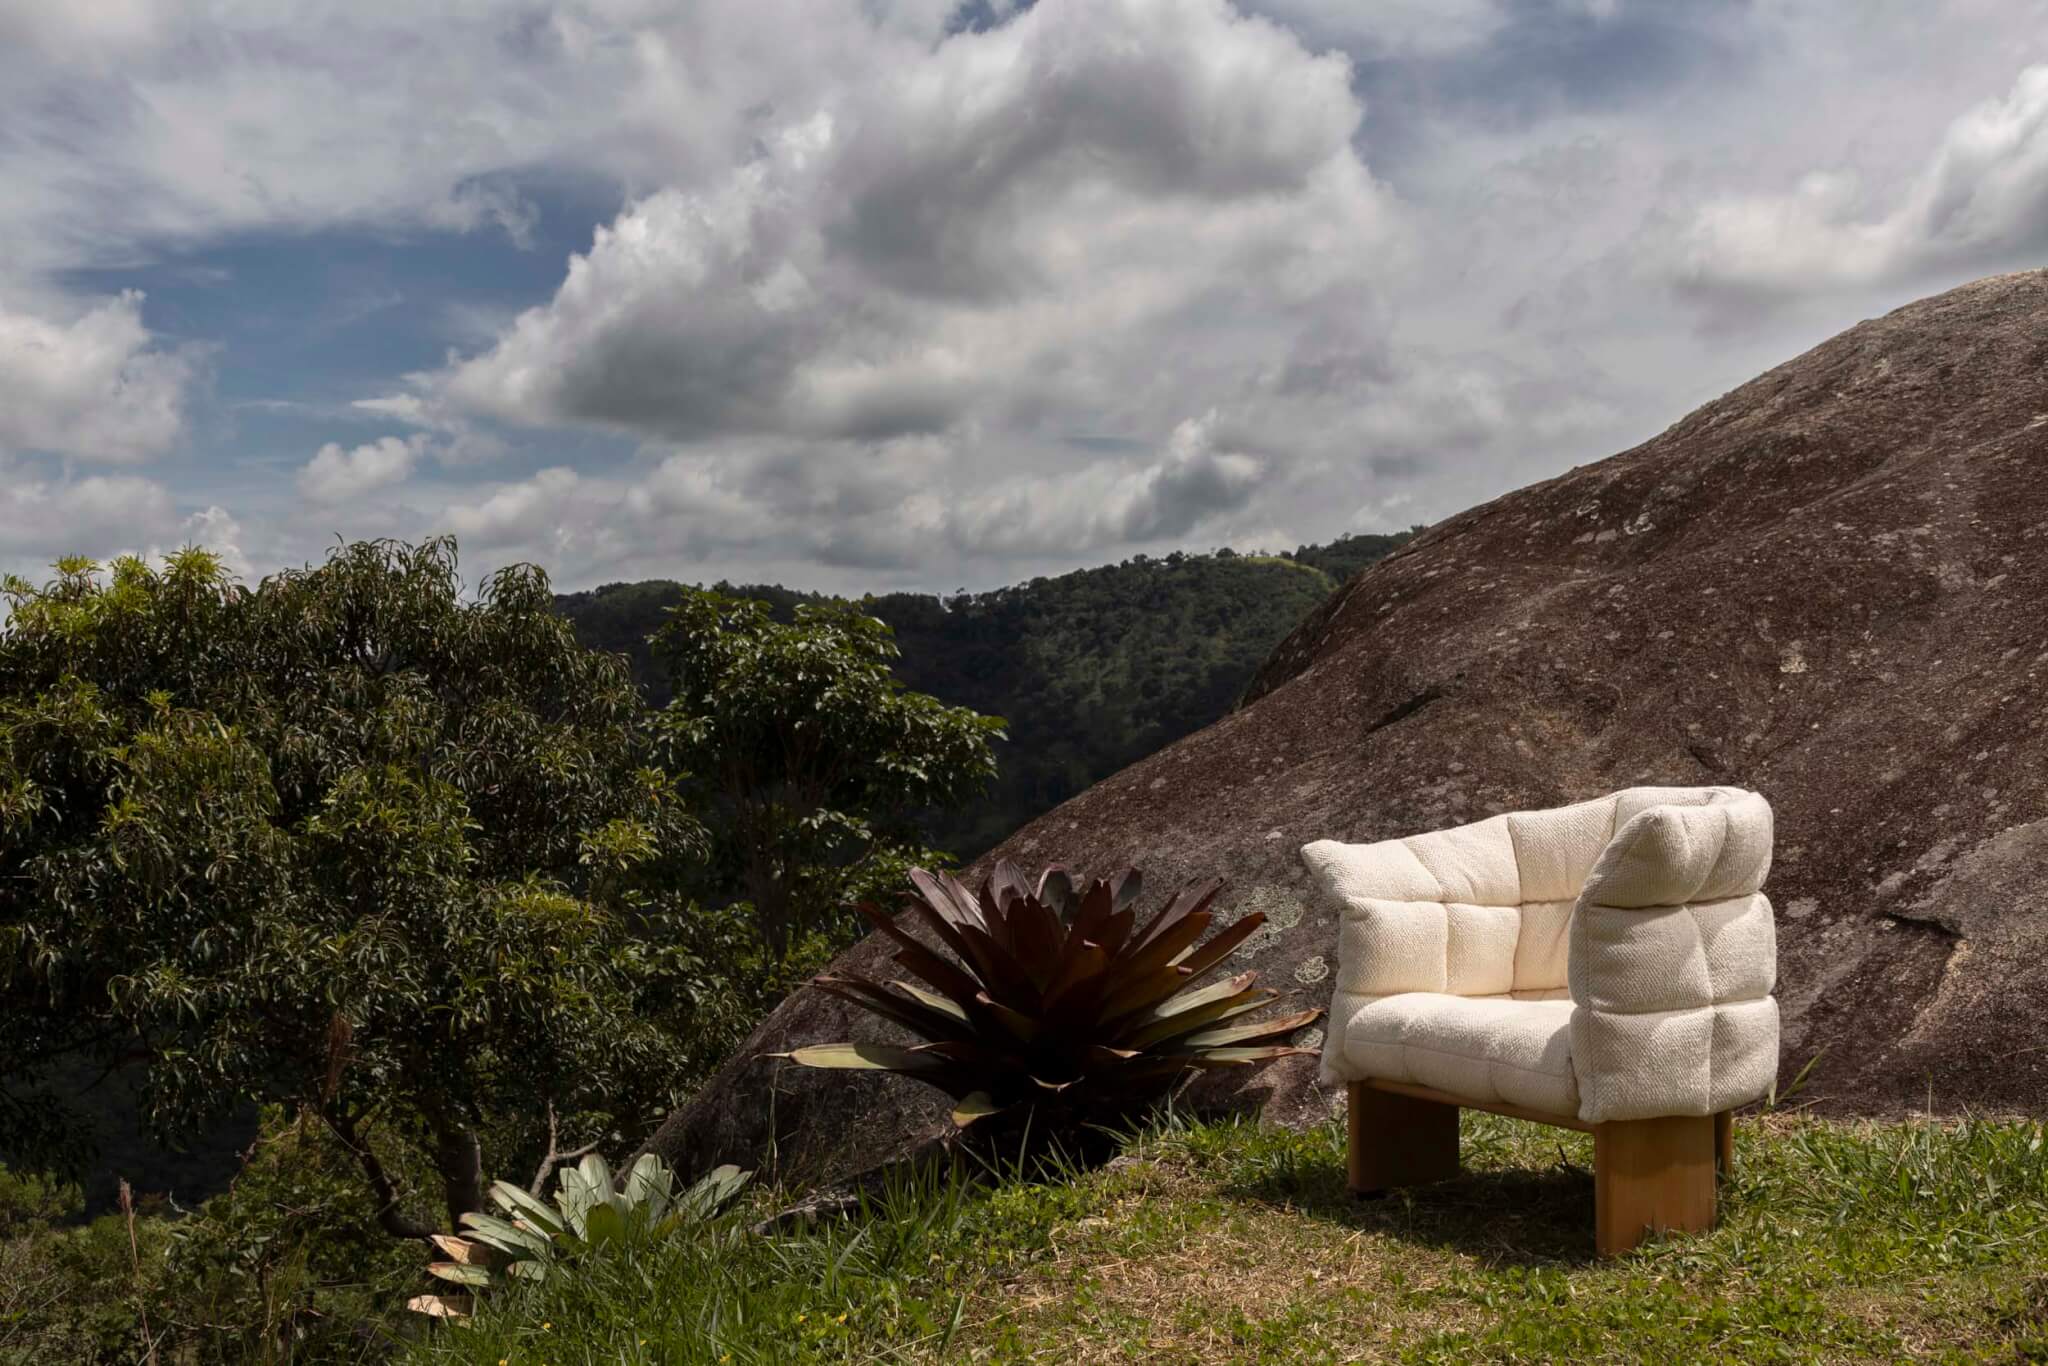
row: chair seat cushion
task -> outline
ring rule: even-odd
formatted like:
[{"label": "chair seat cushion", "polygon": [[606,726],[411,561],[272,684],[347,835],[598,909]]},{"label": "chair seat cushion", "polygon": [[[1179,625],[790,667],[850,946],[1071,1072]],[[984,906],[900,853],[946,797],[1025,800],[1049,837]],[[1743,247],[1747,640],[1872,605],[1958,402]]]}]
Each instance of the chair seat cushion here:
[{"label": "chair seat cushion", "polygon": [[1431,1087],[1478,1103],[1504,1102],[1563,1116],[1578,1114],[1579,1095],[1571,1058],[1570,1028],[1574,1003],[1568,999],[1536,1000],[1414,992],[1377,998],[1357,1009],[1345,1031],[1346,1060],[1363,1076]]}]

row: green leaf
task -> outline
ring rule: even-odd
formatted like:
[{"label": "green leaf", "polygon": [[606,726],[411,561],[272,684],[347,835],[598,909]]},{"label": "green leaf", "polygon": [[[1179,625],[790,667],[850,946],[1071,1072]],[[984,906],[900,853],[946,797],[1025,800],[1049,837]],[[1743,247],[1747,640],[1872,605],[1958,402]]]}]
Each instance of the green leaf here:
[{"label": "green leaf", "polygon": [[1276,1037],[1289,1034],[1311,1022],[1321,1014],[1320,1010],[1311,1009],[1282,1017],[1191,1034],[1179,1041],[1178,1047],[1192,1049],[1214,1049],[1227,1047],[1253,1040]]},{"label": "green leaf", "polygon": [[686,1223],[709,1219],[734,1198],[750,1179],[750,1174],[729,1163],[715,1169],[701,1178],[677,1198],[674,1215],[665,1223],[663,1232]]},{"label": "green leaf", "polygon": [[[1167,1015],[1152,1011],[1118,1020],[1112,1027],[1116,1042],[1123,1047],[1152,1048],[1165,1041],[1261,1008],[1278,998],[1274,992],[1245,988],[1232,994],[1214,995],[1204,1004],[1194,1009],[1176,1010]],[[1176,1005],[1177,999],[1166,1004]]]},{"label": "green leaf", "polygon": [[545,1236],[492,1216],[473,1212],[465,1212],[460,1221],[471,1233],[474,1238],[512,1256],[546,1256],[553,1250],[553,1243]]},{"label": "green leaf", "polygon": [[986,1091],[976,1091],[959,1102],[951,1112],[952,1122],[958,1127],[964,1129],[976,1121],[997,1113],[1007,1107],[998,1105]]},{"label": "green leaf", "polygon": [[583,1183],[593,1192],[609,1192],[614,1184],[613,1173],[607,1161],[600,1154],[593,1152],[584,1156],[576,1169]]},{"label": "green leaf", "polygon": [[428,1273],[440,1279],[453,1283],[470,1286],[488,1286],[491,1281],[491,1273],[483,1266],[452,1262],[434,1262],[427,1267]]},{"label": "green leaf", "polygon": [[783,1057],[806,1067],[823,1069],[884,1071],[908,1073],[939,1071],[946,1065],[944,1059],[898,1046],[857,1042],[846,1042],[800,1048],[789,1052],[764,1055],[770,1057]]},{"label": "green leaf", "polygon": [[596,1203],[590,1206],[586,1214],[583,1234],[584,1242],[593,1247],[598,1247],[610,1242],[622,1239],[626,1231],[626,1221],[618,1207],[608,1203]]},{"label": "green leaf", "polygon": [[898,979],[892,979],[890,985],[906,993],[932,1010],[948,1015],[963,1023],[968,1020],[968,1014],[960,1004],[947,997],[921,988],[912,983]]},{"label": "green leaf", "polygon": [[511,1215],[534,1226],[536,1230],[550,1238],[557,1237],[565,1232],[567,1225],[560,1211],[522,1188],[504,1181],[495,1181],[489,1189],[490,1197]]},{"label": "green leaf", "polygon": [[674,1181],[673,1173],[656,1153],[643,1153],[629,1166],[623,1181],[622,1196],[626,1203],[638,1213],[650,1219],[659,1218],[664,1214],[671,1200]]}]

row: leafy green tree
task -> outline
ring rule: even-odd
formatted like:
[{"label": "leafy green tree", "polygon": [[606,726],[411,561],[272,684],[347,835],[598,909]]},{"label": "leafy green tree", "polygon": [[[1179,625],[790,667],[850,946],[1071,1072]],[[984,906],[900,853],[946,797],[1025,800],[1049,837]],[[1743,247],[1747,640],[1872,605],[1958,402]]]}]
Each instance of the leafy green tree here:
[{"label": "leafy green tree", "polygon": [[878,886],[894,890],[910,863],[924,857],[910,814],[922,808],[957,802],[981,789],[996,772],[990,742],[1003,736],[1003,722],[910,690],[890,672],[897,652],[889,626],[849,604],[833,601],[798,604],[789,623],[776,622],[767,603],[706,590],[685,589],[653,644],[670,671],[675,694],[662,716],[674,766],[697,776],[709,800],[702,803],[717,856],[711,875],[726,879],[751,907],[761,934],[775,956],[784,957],[798,940],[843,918],[845,905]]},{"label": "leafy green tree", "polygon": [[[932,844],[964,859],[978,854],[1085,787],[1225,715],[1280,640],[1349,576],[1404,544],[1411,534],[1353,536],[1276,555],[1224,552],[1145,557],[968,595],[895,593],[861,599],[858,610],[887,623],[901,652],[890,667],[902,684],[947,703],[1006,718],[1007,743],[999,749],[999,771],[984,796],[974,802],[918,812],[917,827]],[[557,601],[587,645],[626,653],[654,704],[665,705],[672,692],[648,638],[687,589],[675,582],[652,580],[567,595]],[[765,602],[774,621],[791,622],[797,605],[831,600],[773,585],[719,585],[715,591]]]},{"label": "leafy green tree", "polygon": [[657,761],[647,712],[622,660],[579,647],[537,568],[502,569],[466,598],[452,542],[347,544],[322,564],[239,587],[205,551],[185,550],[159,572],[136,560],[61,563],[50,584],[4,581],[8,620],[0,629],[0,994],[0,1140],[11,1158],[53,1134],[49,1073],[82,1060],[138,1068],[149,1123],[168,1138],[250,1100],[298,1105],[319,1116],[360,1163],[387,1232],[424,1236],[370,1138],[373,1125],[430,1153],[449,1219],[482,1206],[482,1132],[507,1135],[494,1163],[552,1150],[558,1114],[630,1129],[652,1121],[690,1061],[670,1028],[706,980],[686,907],[656,891],[702,850],[702,832]]}]

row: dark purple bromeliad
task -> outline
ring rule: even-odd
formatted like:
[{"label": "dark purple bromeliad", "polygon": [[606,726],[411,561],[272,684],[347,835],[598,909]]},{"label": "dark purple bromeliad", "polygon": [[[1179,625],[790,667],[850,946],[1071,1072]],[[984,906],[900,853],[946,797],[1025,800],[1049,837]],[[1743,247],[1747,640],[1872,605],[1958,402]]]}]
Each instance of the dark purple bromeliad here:
[{"label": "dark purple bromeliad", "polygon": [[912,870],[914,888],[900,919],[870,905],[859,908],[868,921],[898,944],[894,960],[926,985],[896,979],[885,984],[850,975],[821,975],[812,985],[903,1026],[923,1041],[912,1045],[848,1042],[800,1048],[781,1056],[808,1067],[899,1072],[924,1081],[954,1098],[953,1120],[962,1127],[994,1114],[1051,1107],[1074,1117],[1103,1117],[1131,1111],[1191,1069],[1252,1065],[1306,1051],[1280,1042],[1321,1013],[1314,1009],[1249,1023],[1231,1023],[1276,999],[1249,972],[1197,989],[1265,920],[1256,912],[1233,921],[1204,943],[1220,881],[1188,886],[1140,924],[1135,906],[1142,881],[1136,869],[1085,881],[1060,864],[1048,867],[1033,886],[1016,866],[1001,861],[976,896],[952,876]]}]

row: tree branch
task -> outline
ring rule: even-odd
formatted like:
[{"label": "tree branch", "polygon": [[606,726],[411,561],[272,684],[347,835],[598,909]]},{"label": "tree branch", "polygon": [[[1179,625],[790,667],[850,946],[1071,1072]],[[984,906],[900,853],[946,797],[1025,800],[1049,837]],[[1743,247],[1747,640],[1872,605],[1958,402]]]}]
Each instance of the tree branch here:
[{"label": "tree branch", "polygon": [[330,1105],[320,1105],[315,1111],[339,1141],[354,1154],[379,1204],[376,1216],[377,1224],[392,1237],[427,1242],[437,1230],[410,1219],[403,1212],[396,1186],[369,1145],[359,1137],[352,1120]]},{"label": "tree branch", "polygon": [[578,1148],[567,1151],[559,1151],[557,1114],[550,1100],[547,1104],[548,1136],[548,1149],[537,1169],[528,1190],[537,1197],[543,1195],[543,1188],[547,1178],[560,1164],[577,1159],[595,1150],[599,1145],[599,1140],[594,1140]]}]

